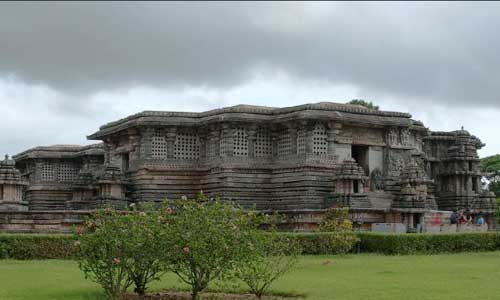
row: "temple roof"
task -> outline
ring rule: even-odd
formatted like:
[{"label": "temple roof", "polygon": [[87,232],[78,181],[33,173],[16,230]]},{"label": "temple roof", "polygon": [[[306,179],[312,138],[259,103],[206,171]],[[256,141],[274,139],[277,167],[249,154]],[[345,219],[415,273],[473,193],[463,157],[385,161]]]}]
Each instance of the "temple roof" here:
[{"label": "temple roof", "polygon": [[61,145],[41,146],[29,149],[18,154],[12,157],[17,161],[25,159],[38,158],[71,158],[89,155],[103,155],[104,151],[103,144],[101,143],[83,146],[79,145]]},{"label": "temple roof", "polygon": [[263,106],[243,105],[239,105],[201,112],[146,111],[126,117],[117,121],[111,122],[101,126],[99,131],[89,136],[88,139],[100,139],[105,136],[130,128],[138,126],[171,125],[185,125],[189,126],[200,125],[204,125],[212,122],[231,121],[249,122],[260,121],[276,122],[295,121],[298,119],[315,119],[344,122],[345,121],[367,125],[370,124],[383,126],[387,125],[392,126],[422,126],[421,122],[411,120],[411,115],[407,113],[372,110],[359,105],[345,104],[330,102],[318,102],[320,103],[307,104],[296,106],[279,108]]},{"label": "temple roof", "polygon": [[424,137],[424,140],[430,140],[449,141],[455,143],[464,143],[473,145],[476,149],[480,149],[485,146],[479,138],[471,134],[467,131],[463,129],[452,131],[447,132],[441,131],[434,131],[429,133],[429,135]]}]

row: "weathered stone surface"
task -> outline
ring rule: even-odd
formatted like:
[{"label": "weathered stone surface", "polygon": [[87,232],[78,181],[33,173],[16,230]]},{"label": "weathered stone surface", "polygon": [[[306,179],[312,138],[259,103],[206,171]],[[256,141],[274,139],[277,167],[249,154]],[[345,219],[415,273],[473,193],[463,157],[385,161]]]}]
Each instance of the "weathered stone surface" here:
[{"label": "weathered stone surface", "polygon": [[30,149],[15,156],[16,162],[9,162],[11,169],[18,169],[16,182],[26,182],[21,193],[24,203],[28,202],[30,211],[85,210],[105,206],[123,208],[131,202],[156,201],[194,195],[201,190],[211,198],[217,197],[261,210],[281,211],[291,215],[291,221],[284,227],[312,228],[317,217],[326,208],[332,205],[348,205],[358,230],[370,229],[372,223],[404,223],[410,231],[425,223],[425,214],[433,210],[469,209],[473,215],[481,213],[489,220],[495,211],[492,195],[481,190],[477,151],[482,145],[481,141],[464,130],[449,132],[431,132],[407,113],[375,111],[354,105],[323,102],[292,107],[276,108],[242,105],[198,113],[145,111],[105,125],[87,138],[103,143],[89,146],[70,146],[60,145]]}]

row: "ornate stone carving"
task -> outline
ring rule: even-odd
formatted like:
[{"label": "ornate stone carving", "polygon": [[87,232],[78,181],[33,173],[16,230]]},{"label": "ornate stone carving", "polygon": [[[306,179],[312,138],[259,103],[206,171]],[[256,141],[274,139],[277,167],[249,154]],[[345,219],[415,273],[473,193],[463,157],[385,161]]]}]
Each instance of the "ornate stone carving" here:
[{"label": "ornate stone carving", "polygon": [[371,179],[372,190],[376,190],[375,191],[384,189],[384,179],[382,171],[380,169],[376,168],[376,169],[372,171],[371,176],[370,175]]},{"label": "ornate stone carving", "polygon": [[396,128],[390,128],[387,133],[387,142],[388,146],[397,146],[398,144],[398,132]]},{"label": "ornate stone carving", "polygon": [[403,128],[402,127],[400,137],[402,147],[403,146],[409,146],[410,144],[410,132],[409,128]]}]

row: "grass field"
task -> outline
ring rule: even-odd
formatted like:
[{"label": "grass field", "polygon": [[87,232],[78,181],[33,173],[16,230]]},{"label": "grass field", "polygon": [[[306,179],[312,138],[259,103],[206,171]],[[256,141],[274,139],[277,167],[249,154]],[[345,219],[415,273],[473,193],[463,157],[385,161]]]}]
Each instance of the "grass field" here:
[{"label": "grass field", "polygon": [[[443,300],[500,299],[500,252],[489,253],[425,256],[401,256],[355,255],[340,257],[329,256],[303,257],[297,268],[275,284],[273,290],[277,292],[297,293],[302,294],[309,300],[337,299],[342,300],[386,300],[393,299],[416,300]],[[100,287],[84,279],[75,262],[55,260],[39,261],[18,261],[6,260],[0,262],[0,300],[98,300],[103,299]],[[172,275],[166,275],[161,282],[155,283],[151,288],[155,290],[176,287],[182,287]]]}]

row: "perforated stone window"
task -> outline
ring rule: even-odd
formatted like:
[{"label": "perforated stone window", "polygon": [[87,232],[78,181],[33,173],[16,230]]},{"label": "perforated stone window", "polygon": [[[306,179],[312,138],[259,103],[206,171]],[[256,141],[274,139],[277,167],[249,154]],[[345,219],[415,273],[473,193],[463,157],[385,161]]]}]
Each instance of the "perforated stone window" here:
[{"label": "perforated stone window", "polygon": [[182,133],[177,134],[176,139],[174,146],[174,159],[185,159],[192,160],[199,159],[200,153],[200,148],[199,139],[197,135],[193,133]]},{"label": "perforated stone window", "polygon": [[278,156],[286,155],[291,153],[291,149],[292,141],[291,135],[288,129],[284,129],[280,132],[277,145],[277,150]]},{"label": "perforated stone window", "polygon": [[152,137],[151,142],[151,154],[152,158],[160,159],[165,158],[167,158],[167,145],[166,136],[164,132],[160,130],[155,130]]},{"label": "perforated stone window", "polygon": [[321,124],[316,124],[313,131],[313,153],[317,155],[323,154],[327,154],[327,133],[325,127]]},{"label": "perforated stone window", "polygon": [[236,156],[248,156],[248,134],[245,128],[237,128],[236,130],[235,128],[234,143],[234,150],[233,155]]},{"label": "perforated stone window", "polygon": [[301,129],[297,131],[297,153],[300,154],[305,154],[306,152],[306,131],[305,129]]},{"label": "perforated stone window", "polygon": [[54,181],[55,179],[55,165],[49,162],[46,162],[42,165],[41,170],[41,180],[47,182]]},{"label": "perforated stone window", "polygon": [[257,131],[256,136],[254,152],[255,157],[260,157],[271,156],[272,154],[272,142],[269,130],[265,129],[262,129]]},{"label": "perforated stone window", "polygon": [[76,166],[71,163],[61,163],[59,164],[58,175],[58,180],[61,182],[72,182],[76,180],[78,175],[78,170]]}]

